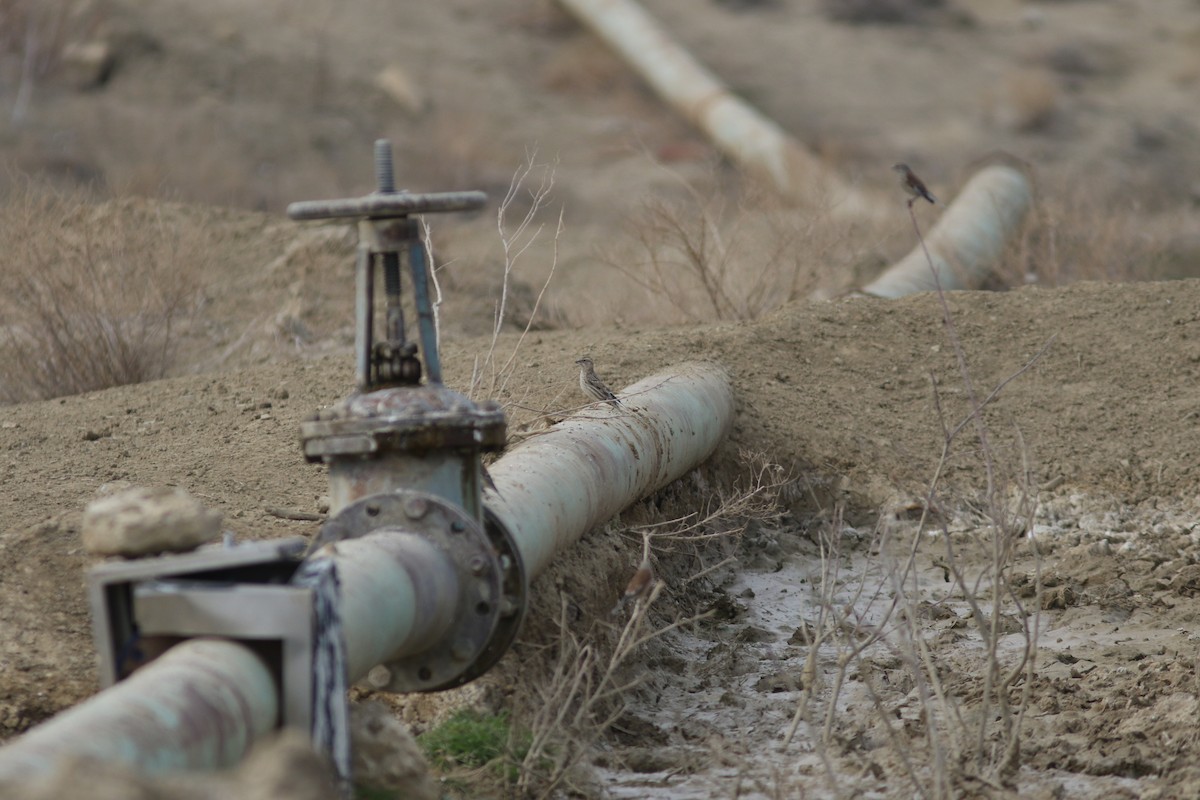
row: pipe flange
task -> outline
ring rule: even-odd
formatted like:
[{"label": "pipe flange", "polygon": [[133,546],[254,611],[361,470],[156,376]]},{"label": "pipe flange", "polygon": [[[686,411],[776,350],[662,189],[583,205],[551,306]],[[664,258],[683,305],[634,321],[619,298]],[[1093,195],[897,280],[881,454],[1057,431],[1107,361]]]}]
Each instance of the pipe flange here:
[{"label": "pipe flange", "polygon": [[463,675],[463,684],[483,675],[495,665],[508,650],[517,637],[528,607],[528,580],[524,564],[511,534],[494,513],[485,506],[484,511],[484,529],[491,544],[498,556],[502,577],[501,586],[502,594],[499,619],[491,638],[480,655]]},{"label": "pipe flange", "polygon": [[506,442],[506,423],[503,409],[494,401],[474,402],[465,396],[442,385],[430,384],[416,387],[398,387],[353,395],[301,424],[301,439],[306,459],[311,461],[373,458],[383,452],[421,452],[433,450],[462,449],[487,451],[501,449]]},{"label": "pipe flange", "polygon": [[491,643],[506,606],[502,589],[504,570],[501,557],[479,523],[464,511],[435,495],[411,490],[397,490],[368,496],[347,506],[323,526],[319,538],[319,545],[359,537],[391,528],[416,533],[431,543],[451,560],[459,577],[459,596],[454,620],[445,636],[421,653],[384,663],[390,675],[379,687],[394,692],[420,692],[444,690],[458,686],[482,674],[476,664],[485,659],[494,664]]}]

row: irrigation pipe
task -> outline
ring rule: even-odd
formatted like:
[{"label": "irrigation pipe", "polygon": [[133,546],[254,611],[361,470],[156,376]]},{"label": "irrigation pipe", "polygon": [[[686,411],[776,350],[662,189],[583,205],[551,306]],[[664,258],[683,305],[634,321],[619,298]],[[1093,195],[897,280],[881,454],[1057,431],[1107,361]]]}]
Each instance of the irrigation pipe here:
[{"label": "irrigation pipe", "polygon": [[856,214],[866,213],[875,206],[828,168],[781,127],[730,91],[720,80],[679,45],[633,0],[559,0],[560,4],[618,54],[666,102],[707,136],[719,151],[750,173],[766,179],[783,195],[796,201],[831,201],[834,208]]},{"label": "irrigation pipe", "polygon": [[[977,288],[987,279],[1032,205],[1032,188],[1026,176],[1016,168],[992,164],[974,175],[925,238],[929,253],[943,290]],[[924,253],[919,245],[861,290],[867,295],[892,299],[919,292],[936,290],[937,286]]]},{"label": "irrigation pipe", "polygon": [[146,668],[88,700],[60,714],[0,749],[0,784],[51,772],[65,756],[138,765],[143,771],[212,770],[236,765],[249,751],[253,742],[274,728],[279,714],[277,690],[270,672],[262,660],[247,647],[227,640],[196,639],[177,645]]},{"label": "irrigation pipe", "polygon": [[[555,557],[599,523],[698,465],[714,451],[733,424],[734,403],[727,373],[716,365],[691,363],[649,377],[621,392],[622,407],[591,408],[518,446],[490,468],[499,493],[489,494],[488,511],[512,533],[531,579],[545,570]],[[65,757],[87,757],[125,764],[145,772],[230,767],[242,759],[257,739],[278,726],[280,689],[263,661],[249,647],[224,639],[194,639],[178,645],[125,680],[39,726],[0,749],[0,784],[46,774]],[[439,551],[415,533],[397,531],[374,533],[319,549],[313,558],[334,561],[342,584],[339,603],[350,682],[360,679],[378,662],[420,653],[449,620],[456,578]]]},{"label": "irrigation pipe", "polygon": [[545,433],[527,439],[489,468],[497,489],[486,496],[486,507],[512,535],[531,578],[538,576],[562,552],[588,531],[639,499],[683,475],[707,458],[729,431],[734,417],[734,402],[727,372],[716,364],[687,363],[644,379],[619,393],[622,405],[618,409],[602,403],[577,417],[563,421]]}]

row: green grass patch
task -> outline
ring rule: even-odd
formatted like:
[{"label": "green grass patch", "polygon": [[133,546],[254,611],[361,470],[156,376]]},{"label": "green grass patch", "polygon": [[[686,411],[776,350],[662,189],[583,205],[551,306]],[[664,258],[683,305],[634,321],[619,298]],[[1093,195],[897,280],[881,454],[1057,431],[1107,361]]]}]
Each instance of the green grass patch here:
[{"label": "green grass patch", "polygon": [[523,756],[523,747],[518,744],[516,753],[512,751],[514,741],[520,742],[521,736],[514,740],[508,711],[495,715],[485,715],[473,710],[460,710],[439,726],[419,736],[417,740],[431,762],[443,770],[458,767],[476,768],[503,761],[506,756],[512,756],[508,763],[519,762]]}]

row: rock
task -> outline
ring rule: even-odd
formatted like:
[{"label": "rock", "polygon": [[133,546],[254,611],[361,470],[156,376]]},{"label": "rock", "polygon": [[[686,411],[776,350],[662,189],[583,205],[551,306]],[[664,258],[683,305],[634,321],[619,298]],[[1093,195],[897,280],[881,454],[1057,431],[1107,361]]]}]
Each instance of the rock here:
[{"label": "rock", "polygon": [[93,555],[136,557],[166,552],[187,552],[220,536],[221,512],[207,509],[183,489],[166,487],[135,487],[97,500],[89,504],[83,516],[82,537],[84,548]]},{"label": "rock", "polygon": [[234,790],[227,795],[242,800],[275,800],[282,797],[291,800],[319,800],[337,796],[332,770],[325,758],[314,750],[307,737],[296,731],[283,731],[270,740],[256,747],[238,769]]},{"label": "rock", "polygon": [[757,692],[767,693],[792,692],[803,688],[800,676],[790,669],[786,669],[775,673],[761,677],[756,683],[754,687]]},{"label": "rock", "polygon": [[436,800],[440,795],[438,785],[430,775],[428,765],[418,745],[406,726],[393,716],[387,708],[379,703],[372,702],[351,706],[351,734],[353,757],[353,772],[355,783],[372,790],[394,792],[395,796],[423,800]]}]

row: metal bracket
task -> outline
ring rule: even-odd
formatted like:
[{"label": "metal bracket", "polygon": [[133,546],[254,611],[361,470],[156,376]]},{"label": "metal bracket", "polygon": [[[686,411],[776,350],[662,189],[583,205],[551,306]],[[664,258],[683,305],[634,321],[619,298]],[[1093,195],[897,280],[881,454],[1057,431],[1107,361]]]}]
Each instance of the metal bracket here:
[{"label": "metal bracket", "polygon": [[[247,543],[229,547],[219,545],[201,548],[190,553],[129,561],[110,561],[92,567],[87,574],[89,600],[92,612],[93,635],[99,659],[99,677],[103,689],[122,679],[151,656],[143,647],[151,644],[144,641],[134,607],[134,591],[139,585],[168,580],[189,580],[227,587],[235,583],[285,586],[300,564],[307,541],[298,537],[283,540]],[[134,650],[142,650],[140,658]]]},{"label": "metal bracket", "polygon": [[349,731],[346,698],[344,649],[340,625],[328,606],[336,603],[337,573],[315,573],[301,561],[307,540],[300,538],[201,548],[190,553],[97,565],[88,572],[88,587],[102,687],[107,688],[184,639],[210,636],[236,640],[253,648],[277,675],[281,726],[305,731],[323,751],[330,753],[342,778],[349,776]]},{"label": "metal bracket", "polygon": [[215,636],[270,644],[270,659],[278,658],[281,687],[282,725],[307,731],[311,730],[313,685],[313,599],[311,590],[291,586],[239,584],[173,579],[157,579],[134,584],[133,589],[133,614],[141,639],[152,640],[160,637],[185,638]]}]

